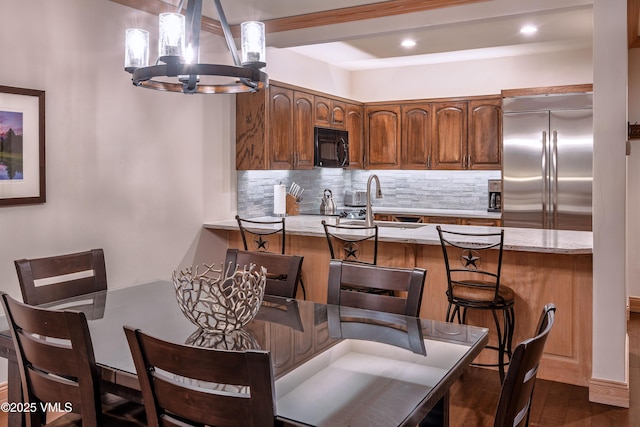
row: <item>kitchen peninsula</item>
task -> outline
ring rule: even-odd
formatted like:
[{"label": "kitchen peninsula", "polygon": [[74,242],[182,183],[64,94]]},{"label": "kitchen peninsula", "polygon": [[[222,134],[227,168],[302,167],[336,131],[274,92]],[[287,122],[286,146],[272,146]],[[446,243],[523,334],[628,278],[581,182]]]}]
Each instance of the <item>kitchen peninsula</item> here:
[{"label": "kitchen peninsula", "polygon": [[[516,294],[516,326],[513,345],[531,336],[535,329],[539,310],[545,303],[552,302],[558,307],[557,322],[547,344],[539,375],[543,378],[588,387],[591,373],[592,335],[592,232],[505,228],[505,242],[502,269],[502,283],[512,287]],[[380,226],[378,264],[401,267],[420,267],[428,269],[420,317],[443,320],[447,309],[446,286],[446,272],[435,224],[418,224],[387,222],[377,222]],[[305,256],[302,271],[308,300],[326,302],[329,253],[321,222],[323,218],[335,222],[335,218],[302,215],[286,217],[287,253]],[[242,244],[236,220],[229,220],[205,224],[205,228],[228,242],[229,247],[241,248]],[[488,325],[494,324],[489,313],[470,313],[469,323]],[[447,229],[471,232],[495,230],[491,227],[445,225]],[[496,357],[493,352],[485,351],[479,358],[485,362]]]}]

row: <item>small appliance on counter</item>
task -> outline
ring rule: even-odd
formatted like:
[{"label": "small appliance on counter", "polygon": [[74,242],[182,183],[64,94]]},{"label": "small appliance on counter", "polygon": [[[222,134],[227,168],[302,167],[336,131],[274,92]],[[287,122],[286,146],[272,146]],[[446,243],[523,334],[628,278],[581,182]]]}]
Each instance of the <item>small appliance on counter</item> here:
[{"label": "small appliance on counter", "polygon": [[344,197],[344,205],[351,207],[362,207],[366,206],[366,190],[346,190]]},{"label": "small appliance on counter", "polygon": [[336,214],[336,206],[333,200],[332,196],[332,192],[329,188],[324,190],[323,198],[321,202],[320,209],[321,214],[332,215]]},{"label": "small appliance on counter", "polygon": [[500,212],[501,210],[502,188],[502,184],[501,180],[488,180],[488,212]]}]

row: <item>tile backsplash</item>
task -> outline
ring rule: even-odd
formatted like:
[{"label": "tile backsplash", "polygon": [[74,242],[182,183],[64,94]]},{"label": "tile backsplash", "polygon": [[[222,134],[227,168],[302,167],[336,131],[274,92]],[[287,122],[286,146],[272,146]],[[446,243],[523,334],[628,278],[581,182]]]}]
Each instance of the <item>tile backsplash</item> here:
[{"label": "tile backsplash", "polygon": [[293,181],[305,189],[300,206],[300,213],[318,211],[325,188],[330,189],[337,206],[343,206],[345,189],[366,190],[367,180],[372,173],[379,177],[383,195],[383,199],[372,199],[373,206],[379,206],[436,209],[476,210],[486,210],[488,197],[488,179],[501,179],[501,171],[419,171],[397,170],[348,170],[325,168],[319,168],[311,170],[256,171],[238,171],[238,214],[243,217],[255,217],[273,214],[273,186],[282,183],[289,187]]}]

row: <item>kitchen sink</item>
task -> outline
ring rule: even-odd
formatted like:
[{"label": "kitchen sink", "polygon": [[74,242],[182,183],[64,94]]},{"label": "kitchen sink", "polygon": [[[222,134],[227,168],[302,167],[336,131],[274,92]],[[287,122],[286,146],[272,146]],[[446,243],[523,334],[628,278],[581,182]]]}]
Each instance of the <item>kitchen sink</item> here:
[{"label": "kitchen sink", "polygon": [[[402,222],[393,222],[379,221],[375,221],[375,224],[382,228],[414,229],[419,228],[426,226],[427,224],[422,223]],[[357,225],[364,226],[365,224],[364,220],[353,220],[351,221],[341,221],[339,225]]]}]

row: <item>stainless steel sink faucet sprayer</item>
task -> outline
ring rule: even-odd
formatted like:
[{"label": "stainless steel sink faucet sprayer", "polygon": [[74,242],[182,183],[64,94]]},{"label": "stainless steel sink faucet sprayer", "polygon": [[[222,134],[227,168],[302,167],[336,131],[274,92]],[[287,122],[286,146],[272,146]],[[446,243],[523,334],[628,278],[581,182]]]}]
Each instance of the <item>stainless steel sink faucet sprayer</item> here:
[{"label": "stainless steel sink faucet sprayer", "polygon": [[369,227],[374,225],[372,209],[371,204],[371,188],[372,180],[376,180],[376,199],[379,199],[383,197],[382,193],[379,179],[377,175],[373,174],[369,176],[367,184],[366,207],[365,221],[365,225]]}]

